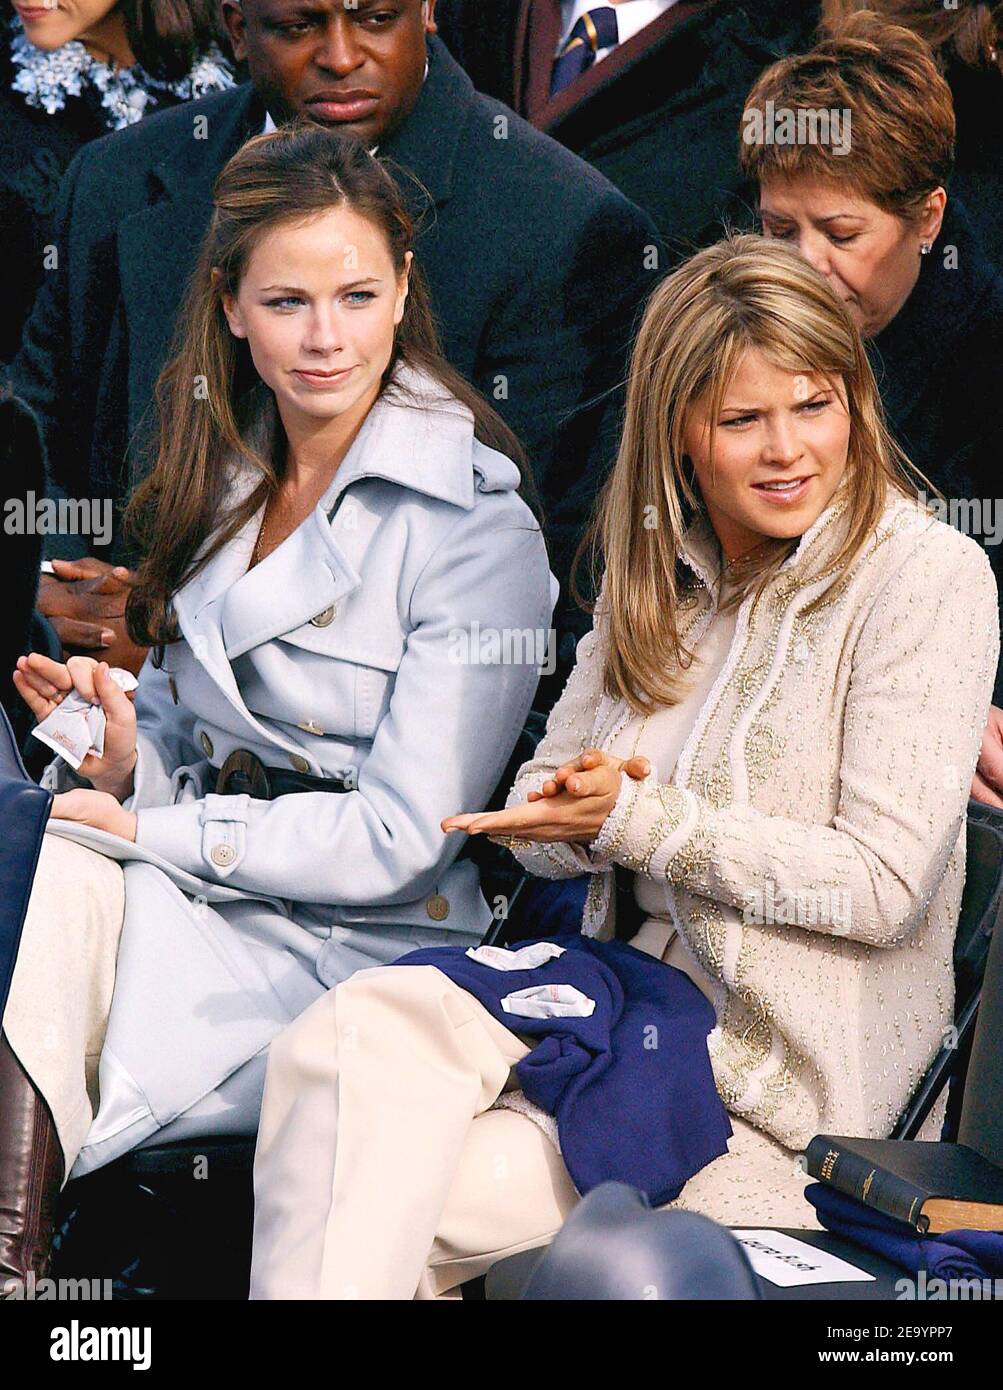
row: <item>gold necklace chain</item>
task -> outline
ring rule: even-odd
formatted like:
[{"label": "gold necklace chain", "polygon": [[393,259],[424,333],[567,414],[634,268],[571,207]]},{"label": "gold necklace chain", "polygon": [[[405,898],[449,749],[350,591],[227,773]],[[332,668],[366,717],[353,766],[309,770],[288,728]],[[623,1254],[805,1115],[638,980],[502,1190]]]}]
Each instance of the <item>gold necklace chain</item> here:
[{"label": "gold necklace chain", "polygon": [[270,496],[266,501],[258,534],[252,554],[250,569],[256,566],[260,558],[260,553],[266,531],[268,508],[271,498]]}]

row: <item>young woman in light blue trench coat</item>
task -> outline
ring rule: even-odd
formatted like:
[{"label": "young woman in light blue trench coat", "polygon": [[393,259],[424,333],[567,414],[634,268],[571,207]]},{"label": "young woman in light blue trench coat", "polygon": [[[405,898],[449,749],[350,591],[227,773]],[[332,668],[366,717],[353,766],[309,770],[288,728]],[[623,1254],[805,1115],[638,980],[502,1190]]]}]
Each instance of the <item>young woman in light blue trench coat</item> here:
[{"label": "young woman in light blue trench coat", "polygon": [[[475,944],[491,921],[474,864],[439,824],[456,806],[484,806],[502,775],[535,693],[555,595],[539,525],[520,493],[519,446],[496,415],[439,357],[427,301],[410,259],[410,225],[390,175],[356,143],[315,127],[254,138],[220,175],[215,213],[182,316],[178,352],[158,386],[162,437],[155,469],[134,500],[131,518],[146,554],[127,611],[134,637],[159,644],[141,671],[134,709],[103,668],[78,657],[63,667],[34,656],[19,661],[18,688],[41,719],[74,683],[107,710],[104,757],[88,756],[77,777],[59,760],[45,774],[57,795],[4,1023],[5,1038],[54,1120],[66,1173],[83,1174],[156,1137],[255,1131],[268,1042],[307,1006],[352,973],[430,943]],[[77,940],[72,884],[54,912],[55,836],[89,848],[72,865],[124,866],[124,911],[97,906],[97,956],[117,953],[110,1005],[91,1004],[74,1032],[72,1001],[95,996],[93,960],[75,980],[60,943]],[[235,749],[265,784],[218,780]],[[0,1169],[11,1123],[0,1115]],[[95,1035],[100,1053],[81,1065]]]}]

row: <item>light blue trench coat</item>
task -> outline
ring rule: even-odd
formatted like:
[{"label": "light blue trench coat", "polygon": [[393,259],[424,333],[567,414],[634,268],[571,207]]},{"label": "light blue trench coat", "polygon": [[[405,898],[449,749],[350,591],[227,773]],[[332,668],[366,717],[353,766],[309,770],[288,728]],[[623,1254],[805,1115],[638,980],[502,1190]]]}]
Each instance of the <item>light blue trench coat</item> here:
[{"label": "light blue trench coat", "polygon": [[[316,511],[251,571],[247,570],[260,515],[174,596],[183,641],[168,646],[162,670],[145,663],[136,696],[139,730],[135,793],[125,805],[139,814],[136,844],[62,821],[51,828],[124,861],[126,907],[113,1002],[99,1072],[101,1105],[72,1173],[80,1176],[140,1144],[223,1082],[324,991],[355,972],[428,944],[473,944],[491,920],[472,861],[458,857],[464,837],[440,831],[443,816],[484,806],[502,774],[535,692],[556,593],[539,527],[517,494],[517,466],[475,439],[470,413],[457,402],[427,410],[385,393],[375,404]],[[268,765],[355,779],[353,791],[295,793],[267,801],[213,793],[217,768],[236,747],[250,749]],[[413,390],[428,391],[428,378],[402,366],[396,379]],[[64,764],[52,764],[45,779],[58,790],[74,783]],[[248,491],[255,480],[247,466],[235,469],[234,492]]]}]

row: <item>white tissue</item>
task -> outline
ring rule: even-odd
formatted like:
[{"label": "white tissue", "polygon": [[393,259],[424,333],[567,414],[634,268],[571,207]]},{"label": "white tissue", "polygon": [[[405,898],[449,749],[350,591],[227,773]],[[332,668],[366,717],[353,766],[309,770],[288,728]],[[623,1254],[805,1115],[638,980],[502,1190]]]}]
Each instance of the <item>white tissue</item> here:
[{"label": "white tissue", "polygon": [[565,949],[552,942],[536,942],[514,951],[502,947],[484,946],[469,949],[464,953],[473,960],[499,970],[508,971],[533,969],[563,954]]},{"label": "white tissue", "polygon": [[548,984],[529,988],[514,992],[502,998],[501,1005],[506,1013],[528,1018],[571,1017],[590,1017],[596,1007],[595,1002],[576,988],[567,984]]},{"label": "white tissue", "polygon": [[[76,772],[88,754],[103,757],[106,716],[100,704],[92,704],[74,687],[53,711],[32,730],[32,734],[68,763]],[[136,676],[124,668],[110,668],[109,673],[113,681],[126,693],[138,688]]]}]

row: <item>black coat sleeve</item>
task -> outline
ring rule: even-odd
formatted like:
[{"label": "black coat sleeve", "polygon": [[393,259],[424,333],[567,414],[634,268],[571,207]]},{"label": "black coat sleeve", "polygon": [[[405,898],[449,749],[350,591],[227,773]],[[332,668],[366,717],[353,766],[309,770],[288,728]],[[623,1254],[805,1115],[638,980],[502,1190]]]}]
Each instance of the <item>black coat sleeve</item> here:
[{"label": "black coat sleeve", "polygon": [[0,701],[8,715],[20,744],[35,721],[13,685],[12,674],[17,658],[33,649],[33,610],[37,592],[42,539],[31,523],[35,517],[31,499],[43,497],[45,488],[44,469],[37,424],[30,411],[12,394],[9,381],[0,379],[0,467],[3,471],[3,541],[6,575],[3,615],[0,619]]},{"label": "black coat sleeve", "polygon": [[[48,469],[48,491],[51,496],[76,495],[80,479],[68,476],[63,462],[79,458],[79,449],[64,447],[64,442],[79,431],[81,422],[72,420],[74,394],[71,384],[77,369],[73,356],[82,325],[73,322],[70,300],[71,258],[75,250],[74,219],[86,150],[72,160],[60,188],[55,224],[56,265],[45,272],[21,338],[20,348],[9,369],[12,386],[36,416]],[[73,554],[86,555],[87,549],[81,538],[72,538],[79,543],[70,547]],[[65,543],[58,553],[69,556]]]}]

